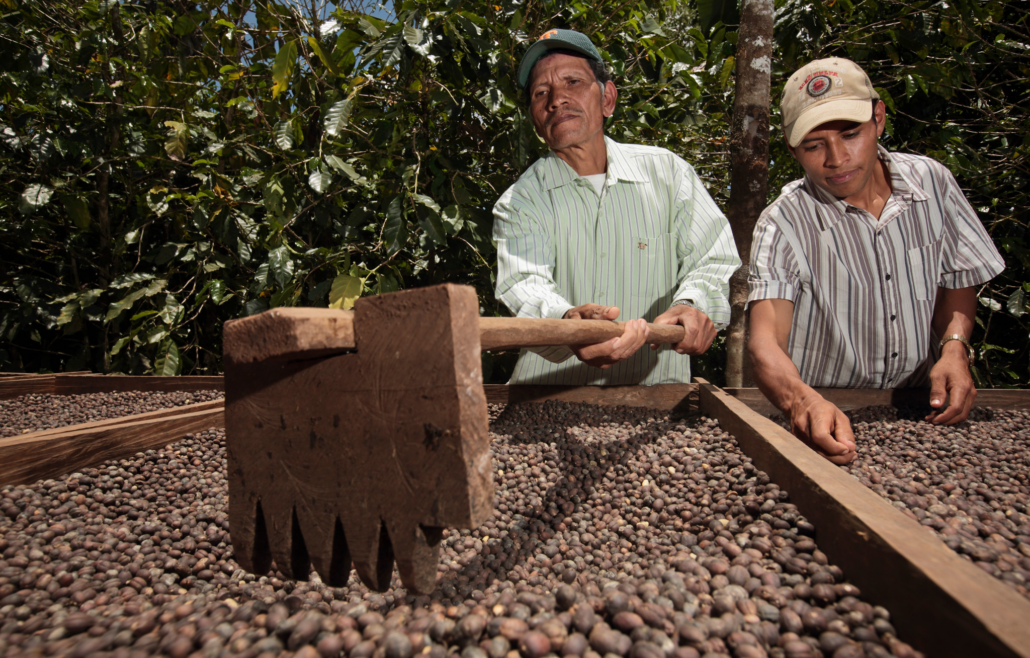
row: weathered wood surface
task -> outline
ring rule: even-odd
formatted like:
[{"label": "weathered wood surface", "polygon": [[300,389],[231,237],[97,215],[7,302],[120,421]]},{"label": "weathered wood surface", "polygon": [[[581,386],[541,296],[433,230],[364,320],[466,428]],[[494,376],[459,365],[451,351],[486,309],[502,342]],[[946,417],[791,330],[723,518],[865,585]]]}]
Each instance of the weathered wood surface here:
[{"label": "weathered wood surface", "polygon": [[186,392],[198,390],[223,390],[223,376],[191,376],[169,377],[105,375],[78,373],[69,373],[38,375],[28,375],[0,378],[0,399],[8,399],[33,394],[70,395],[92,393],[136,391],[155,392]]},{"label": "weathered wood surface", "polygon": [[0,486],[26,484],[42,479],[55,478],[114,459],[124,459],[142,451],[166,445],[180,439],[186,434],[224,426],[223,401],[210,401],[177,408],[20,435],[0,439]]},{"label": "weathered wood surface", "polygon": [[289,577],[306,580],[311,566],[332,586],[345,585],[353,564],[364,584],[379,591],[388,588],[394,562],[407,589],[425,592],[434,589],[442,527],[474,528],[491,516],[493,493],[486,401],[483,395],[476,295],[471,287],[446,285],[359,299],[355,306],[355,352],[321,359],[236,364],[226,370],[226,420],[231,532],[236,560],[248,571],[264,574],[272,560]]},{"label": "weathered wood surface", "polygon": [[236,365],[266,361],[274,359],[317,358],[354,349],[353,311],[322,308],[277,308],[246,318],[227,321],[224,326],[223,343],[223,360],[226,368]]},{"label": "weathered wood surface", "polygon": [[[282,359],[286,360],[318,358],[350,351],[355,348],[354,313],[350,311],[316,308],[286,308],[270,310],[250,317],[228,321],[224,326],[223,357],[226,366]],[[605,341],[622,335],[625,323],[596,320],[566,320],[484,317],[478,320],[481,349],[489,351],[541,346],[591,344]],[[673,344],[683,340],[684,330],[680,325],[649,325],[650,332],[647,342],[651,344]]]},{"label": "weathered wood surface", "polygon": [[484,389],[488,403],[543,402],[549,400],[555,400],[608,406],[619,405],[667,410],[682,414],[695,413],[697,409],[698,384],[663,384],[652,386],[530,386],[486,385]]},{"label": "weathered wood surface", "polygon": [[[909,405],[928,406],[929,400],[929,389],[849,389],[819,388],[815,390],[843,411],[848,411],[871,406],[887,405],[892,406],[905,406]],[[1030,409],[1030,389],[978,389],[976,402],[976,406],[984,408],[991,407],[1000,409],[1021,410]],[[766,416],[773,416],[781,414],[757,388],[725,388],[726,393],[740,400],[759,413]]]},{"label": "weathered wood surface", "polygon": [[1030,602],[946,547],[939,538],[799,441],[784,429],[716,387],[702,383],[700,394],[701,413],[718,419],[722,428],[734,435],[745,453],[779,485],[789,492],[792,501],[816,527],[818,545],[864,593],[864,598],[891,609],[893,622],[903,639],[931,656],[1030,656]]}]

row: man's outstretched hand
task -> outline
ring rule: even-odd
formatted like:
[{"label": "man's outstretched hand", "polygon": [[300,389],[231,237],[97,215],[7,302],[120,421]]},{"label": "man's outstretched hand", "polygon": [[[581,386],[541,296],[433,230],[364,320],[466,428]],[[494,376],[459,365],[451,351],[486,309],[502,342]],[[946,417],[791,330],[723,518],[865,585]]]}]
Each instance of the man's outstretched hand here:
[{"label": "man's outstretched hand", "polygon": [[968,356],[961,343],[952,340],[942,348],[941,357],[932,369],[929,376],[931,385],[930,404],[934,410],[924,419],[936,425],[952,425],[967,419],[976,398],[977,392],[970,371]]},{"label": "man's outstretched hand", "polygon": [[836,464],[848,464],[857,456],[854,435],[848,419],[835,405],[817,394],[798,400],[790,409],[791,429],[792,433],[830,461]]},{"label": "man's outstretched hand", "polygon": [[[649,329],[644,319],[625,322],[623,336],[597,344],[570,346],[574,354],[584,363],[602,369],[608,369],[613,365],[630,357],[640,349],[649,334]],[[564,314],[564,319],[606,320],[613,321],[618,318],[620,311],[617,307],[594,304],[585,304],[571,309]]]},{"label": "man's outstretched hand", "polygon": [[[673,347],[678,354],[699,355],[705,352],[712,344],[717,332],[713,322],[706,314],[697,309],[687,305],[672,306],[654,320],[654,324],[663,325],[682,325],[685,331],[684,339]],[[652,345],[652,349],[657,349],[658,345]]]}]

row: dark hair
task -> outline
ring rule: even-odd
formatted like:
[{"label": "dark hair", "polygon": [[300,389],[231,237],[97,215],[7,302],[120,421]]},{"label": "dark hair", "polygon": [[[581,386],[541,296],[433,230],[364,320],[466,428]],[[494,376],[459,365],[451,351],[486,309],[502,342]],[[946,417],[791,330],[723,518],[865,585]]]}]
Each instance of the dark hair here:
[{"label": "dark hair", "polygon": [[545,52],[536,62],[530,72],[529,81],[524,89],[524,101],[527,106],[531,105],[530,89],[532,78],[532,72],[540,62],[553,55],[562,54],[571,56],[586,60],[594,76],[595,80],[602,88],[602,93],[605,86],[612,78],[604,63],[591,58],[571,49],[557,48]]}]

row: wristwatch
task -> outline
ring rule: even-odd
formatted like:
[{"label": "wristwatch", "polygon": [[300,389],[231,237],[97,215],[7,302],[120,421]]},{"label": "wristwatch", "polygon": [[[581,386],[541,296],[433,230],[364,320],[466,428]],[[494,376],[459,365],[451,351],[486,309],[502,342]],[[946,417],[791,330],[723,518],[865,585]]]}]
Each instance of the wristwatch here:
[{"label": "wristwatch", "polygon": [[959,334],[952,334],[943,337],[939,343],[938,350],[940,352],[945,344],[951,341],[960,341],[965,347],[968,355],[969,365],[972,366],[975,360],[975,351],[967,339],[963,336]]},{"label": "wristwatch", "polygon": [[683,300],[679,300],[670,305],[670,307],[681,306],[687,306],[696,310],[699,310],[697,306],[694,302],[690,300],[685,299]]}]

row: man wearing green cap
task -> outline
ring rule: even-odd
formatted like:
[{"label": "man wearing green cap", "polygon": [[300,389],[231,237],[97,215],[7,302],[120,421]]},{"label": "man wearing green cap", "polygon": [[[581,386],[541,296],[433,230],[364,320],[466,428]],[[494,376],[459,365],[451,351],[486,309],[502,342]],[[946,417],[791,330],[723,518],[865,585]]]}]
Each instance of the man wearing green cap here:
[{"label": "man wearing green cap", "polygon": [[[603,121],[615,111],[618,93],[597,50],[585,35],[569,30],[550,30],[529,48],[517,73],[536,131],[552,151],[532,165],[494,206],[494,233],[498,254],[497,296],[519,317],[608,319],[631,317],[622,337],[595,345],[523,350],[512,377],[512,384],[658,384],[690,381],[689,354],[701,354],[712,344],[717,327],[729,322],[728,280],[740,263],[728,223],[688,163],[663,148],[620,144],[604,136]],[[685,339],[671,348],[641,349],[647,338],[647,322],[684,325]]]},{"label": "man wearing green cap", "polygon": [[969,344],[976,311],[976,288],[1003,271],[1004,262],[948,169],[926,157],[889,152],[877,144],[886,122],[885,107],[865,72],[849,59],[833,58],[814,61],[796,72],[786,83],[781,104],[785,135],[790,151],[805,171],[805,178],[785,186],[780,197],[763,212],[755,227],[749,277],[750,352],[756,381],[764,394],[791,419],[792,431],[836,463],[849,463],[855,456],[855,443],[849,421],[837,407],[820,396],[812,387],[887,388],[931,386],[929,420],[936,424],[960,422],[967,417],[976,395],[970,372],[974,354]]}]

